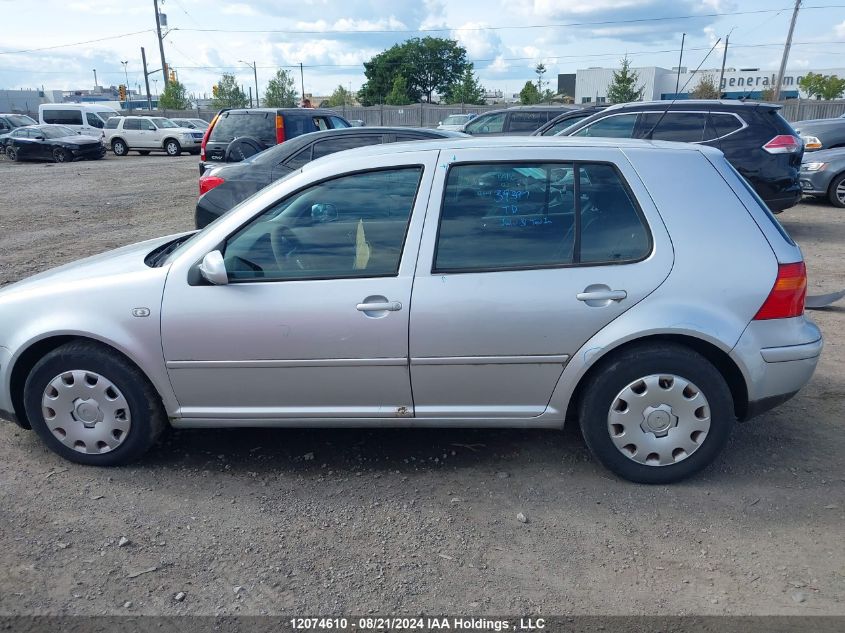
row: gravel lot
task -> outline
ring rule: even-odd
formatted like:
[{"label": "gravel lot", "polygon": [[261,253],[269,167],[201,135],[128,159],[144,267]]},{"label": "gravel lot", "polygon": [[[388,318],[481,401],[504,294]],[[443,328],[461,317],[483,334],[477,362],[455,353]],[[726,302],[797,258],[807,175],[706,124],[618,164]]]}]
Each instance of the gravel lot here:
[{"label": "gravel lot", "polygon": [[[845,615],[845,432],[845,302],[813,315],[826,335],[826,349],[812,383],[787,405],[738,428],[718,464],[693,480],[669,487],[638,486],[615,479],[590,459],[578,431],[370,430],[266,430],[174,431],[142,463],[108,471],[69,464],[46,450],[33,433],[0,423],[0,614],[286,614],[375,613],[782,614]],[[191,228],[198,174],[196,157],[109,157],[102,161],[59,165],[0,161],[0,286],[61,263],[138,240]],[[782,223],[801,245],[808,260],[811,295],[845,288],[845,213],[825,204],[807,203],[781,214]]]}]

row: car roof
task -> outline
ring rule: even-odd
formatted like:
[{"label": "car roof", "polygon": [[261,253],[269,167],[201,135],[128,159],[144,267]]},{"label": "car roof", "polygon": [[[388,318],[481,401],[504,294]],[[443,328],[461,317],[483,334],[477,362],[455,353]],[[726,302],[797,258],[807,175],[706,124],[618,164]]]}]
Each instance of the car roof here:
[{"label": "car roof", "polygon": [[247,113],[251,112],[270,113],[295,114],[305,113],[324,114],[336,116],[340,118],[344,118],[341,114],[333,110],[322,108],[299,108],[293,107],[291,108],[230,108],[221,110],[221,113]]},{"label": "car roof", "polygon": [[[623,149],[628,148],[649,148],[657,150],[676,150],[695,151],[711,155],[721,155],[719,150],[708,146],[670,141],[656,141],[637,139],[587,137],[562,137],[520,136],[519,137],[453,138],[384,144],[346,150],[318,159],[322,161],[335,159],[348,162],[350,152],[361,158],[365,157],[435,150],[495,149],[500,150],[508,148],[554,148],[564,146],[573,147],[598,147]],[[303,166],[306,170],[317,161],[313,161]]]},{"label": "car roof", "polygon": [[481,116],[487,114],[515,111],[552,111],[573,110],[580,109],[580,106],[571,104],[561,104],[553,105],[520,105],[504,108],[486,111],[477,116]]},{"label": "car roof", "polygon": [[655,108],[660,110],[669,109],[692,109],[717,106],[721,109],[767,108],[774,109],[780,109],[782,105],[765,102],[718,99],[685,99],[672,101],[664,100],[643,101],[609,105],[604,112],[622,110],[651,109]]}]

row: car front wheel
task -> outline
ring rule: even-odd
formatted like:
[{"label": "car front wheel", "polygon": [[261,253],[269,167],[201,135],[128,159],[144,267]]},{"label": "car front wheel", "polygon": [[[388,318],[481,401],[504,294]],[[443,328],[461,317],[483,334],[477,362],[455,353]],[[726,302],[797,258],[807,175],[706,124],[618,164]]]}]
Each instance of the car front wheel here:
[{"label": "car front wheel", "polygon": [[168,156],[179,156],[181,153],[181,146],[177,141],[173,140],[168,140],[165,144],[165,150]]},{"label": "car front wheel", "polygon": [[9,160],[14,161],[18,161],[19,159],[18,153],[16,148],[12,146],[8,146],[6,149],[6,156]]},{"label": "car front wheel", "polygon": [[606,467],[621,477],[638,483],[661,484],[671,483],[693,475],[711,463],[725,445],[735,420],[731,391],[721,373],[703,356],[688,348],[675,344],[658,343],[651,345],[638,345],[622,351],[605,362],[591,378],[580,404],[580,422],[585,441],[594,456]]},{"label": "car front wheel", "polygon": [[845,208],[845,173],[844,173],[834,178],[829,187],[829,193],[828,197],[830,202],[835,206],[841,208]]},{"label": "car front wheel", "polygon": [[50,449],[68,460],[82,464],[104,466],[122,465],[138,459],[153,445],[166,427],[166,419],[160,399],[151,384],[138,368],[105,346],[90,342],[71,342],[51,351],[36,364],[27,378],[24,389],[24,406],[32,427]]},{"label": "car front wheel", "polygon": [[72,155],[67,150],[60,148],[55,148],[52,153],[54,161],[58,163],[67,162],[72,162]]},{"label": "car front wheel", "polygon": [[126,156],[128,153],[128,148],[125,142],[119,139],[112,142],[112,147],[113,153],[117,156]]}]

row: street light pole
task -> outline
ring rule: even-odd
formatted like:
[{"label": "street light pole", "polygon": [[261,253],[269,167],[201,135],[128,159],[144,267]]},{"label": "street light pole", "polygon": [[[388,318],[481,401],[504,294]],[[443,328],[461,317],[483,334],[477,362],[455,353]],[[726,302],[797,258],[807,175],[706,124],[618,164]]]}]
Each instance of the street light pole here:
[{"label": "street light pole", "polygon": [[255,61],[252,62],[252,64],[243,60],[238,61],[252,68],[254,72],[255,92],[255,107],[260,107],[259,92],[258,86],[257,71],[257,65]]},{"label": "street light pole", "polygon": [[168,76],[168,70],[165,58],[163,43],[163,38],[161,32],[161,23],[158,5],[158,0],[154,0],[154,6],[156,22],[156,30],[159,46],[163,79],[166,88],[169,79]]},{"label": "street light pole", "polygon": [[95,83],[94,86],[95,90],[96,90],[98,86],[97,73],[96,69],[93,69]]},{"label": "street light pole", "polygon": [[781,87],[790,51],[793,33],[799,10],[801,4],[801,0],[796,0],[790,24],[776,83],[773,92],[773,101],[778,101],[780,98]]},{"label": "street light pole", "polygon": [[124,69],[125,77],[125,83],[127,94],[126,100],[128,103],[128,93],[129,89],[128,78],[128,73],[127,69],[128,65],[128,59],[127,61],[123,61],[119,62],[123,65]]}]

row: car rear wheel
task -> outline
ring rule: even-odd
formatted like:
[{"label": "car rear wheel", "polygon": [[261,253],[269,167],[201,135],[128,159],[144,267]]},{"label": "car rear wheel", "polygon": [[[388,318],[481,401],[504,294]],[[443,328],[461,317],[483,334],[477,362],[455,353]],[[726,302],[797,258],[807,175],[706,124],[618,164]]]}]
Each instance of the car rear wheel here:
[{"label": "car rear wheel", "polygon": [[62,148],[55,148],[52,152],[53,158],[55,162],[59,163],[72,161],[72,155],[66,150]]},{"label": "car rear wheel", "polygon": [[678,481],[696,473],[711,463],[725,445],[735,420],[731,392],[723,376],[708,360],[696,352],[680,345],[661,343],[632,347],[617,354],[604,363],[592,377],[580,403],[580,422],[585,441],[594,456],[607,468],[623,478],[639,483],[662,484]]},{"label": "car rear wheel", "polygon": [[128,147],[124,141],[120,139],[117,139],[112,142],[112,147],[113,153],[117,156],[126,156],[128,153]]},{"label": "car rear wheel", "polygon": [[110,349],[96,343],[72,342],[55,349],[40,360],[31,371],[25,383],[24,402],[26,412],[32,427],[52,451],[71,461],[89,465],[109,466],[125,464],[138,459],[153,445],[166,427],[166,418],[158,395],[142,372]]},{"label": "car rear wheel", "polygon": [[18,161],[19,159],[17,150],[14,146],[10,146],[6,148],[6,156],[9,160],[14,161]]},{"label": "car rear wheel", "polygon": [[835,206],[841,208],[845,208],[845,172],[833,179],[829,187],[828,196],[829,201]]},{"label": "car rear wheel", "polygon": [[164,148],[168,156],[179,156],[181,153],[181,147],[179,143],[175,140],[170,139],[165,142]]}]

